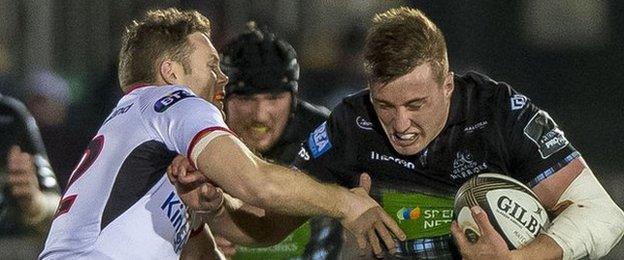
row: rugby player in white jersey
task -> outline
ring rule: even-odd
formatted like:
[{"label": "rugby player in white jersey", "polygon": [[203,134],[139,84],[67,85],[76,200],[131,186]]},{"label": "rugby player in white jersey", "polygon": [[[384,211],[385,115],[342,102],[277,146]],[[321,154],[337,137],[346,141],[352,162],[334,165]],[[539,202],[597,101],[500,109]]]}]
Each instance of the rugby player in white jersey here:
[{"label": "rugby player in white jersey", "polygon": [[[370,246],[378,248],[381,240],[389,249],[395,248],[390,233],[402,239],[405,235],[379,205],[361,190],[347,190],[336,186],[320,184],[305,175],[286,168],[268,163],[255,156],[227,127],[218,107],[227,78],[220,70],[218,55],[209,38],[209,20],[197,12],[167,9],[147,12],[140,20],[133,21],[124,34],[120,53],[119,78],[125,94],[88,146],[83,157],[71,176],[52,225],[41,259],[173,259],[179,257],[191,233],[186,207],[165,175],[165,170],[176,154],[183,154],[190,158],[191,163],[216,185],[232,196],[245,202],[275,212],[277,221],[281,215],[306,216],[322,214],[340,219],[345,228],[355,234],[362,250]],[[270,228],[262,229],[262,225],[289,225],[258,217],[257,224],[252,216],[249,224],[259,231],[271,232]],[[210,242],[209,230],[199,229],[199,234],[190,238],[204,245]],[[277,242],[259,238],[254,241],[242,241],[261,244]],[[199,257],[219,257],[184,249]],[[264,237],[275,238],[273,234],[265,232]]]}]

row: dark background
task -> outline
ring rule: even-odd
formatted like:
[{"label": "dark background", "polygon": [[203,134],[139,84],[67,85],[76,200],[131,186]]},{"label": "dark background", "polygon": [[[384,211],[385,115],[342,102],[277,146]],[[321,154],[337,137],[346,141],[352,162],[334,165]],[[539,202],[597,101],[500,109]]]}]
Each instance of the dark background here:
[{"label": "dark background", "polygon": [[[213,41],[218,49],[243,29],[246,21],[253,20],[265,25],[292,44],[298,52],[301,66],[301,95],[311,101],[333,107],[345,94],[364,88],[360,54],[363,38],[374,13],[402,5],[421,8],[445,33],[452,70],[458,73],[474,70],[484,73],[496,80],[507,82],[550,113],[592,168],[605,187],[620,206],[624,205],[624,181],[620,176],[623,155],[624,93],[620,85],[624,80],[623,67],[624,2],[615,0],[595,1],[572,0],[550,1],[533,0],[515,1],[378,1],[352,0],[338,1],[304,0],[248,1],[242,0],[214,1],[164,1],[34,0],[0,0],[0,92],[18,97],[28,103],[39,122],[53,166],[61,176],[67,176],[78,161],[83,149],[121,95],[116,76],[117,54],[121,32],[130,19],[148,9],[171,6],[197,9],[213,21]],[[624,257],[624,250],[621,244],[606,258],[615,259]]]}]

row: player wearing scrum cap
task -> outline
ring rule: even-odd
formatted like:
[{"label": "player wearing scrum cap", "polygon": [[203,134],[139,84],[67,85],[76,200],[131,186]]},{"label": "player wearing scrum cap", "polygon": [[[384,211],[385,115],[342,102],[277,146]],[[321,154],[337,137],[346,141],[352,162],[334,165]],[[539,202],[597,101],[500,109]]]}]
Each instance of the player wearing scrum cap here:
[{"label": "player wearing scrum cap", "polygon": [[[368,89],[348,97],[332,111],[330,118],[311,133],[295,165],[323,181],[338,183],[347,187],[357,187],[361,172],[369,172],[372,179],[371,193],[396,220],[408,236],[408,241],[397,243],[400,252],[391,257],[425,259],[575,259],[587,256],[593,259],[606,255],[624,234],[624,215],[596,179],[578,151],[573,147],[549,115],[508,85],[475,72],[455,76],[449,69],[445,39],[440,29],[418,9],[398,8],[376,15],[366,38],[364,54],[369,84]],[[481,229],[489,231],[474,244],[469,243],[452,220],[453,195],[466,180],[481,172],[495,172],[511,176],[532,188],[548,211],[556,215],[550,227],[524,248],[510,251],[501,236],[494,231],[485,214],[476,207],[473,213]]]},{"label": "player wearing scrum cap", "polygon": [[[266,28],[258,29],[253,21],[248,25],[248,31],[240,35],[226,46],[222,55],[222,68],[230,80],[225,89],[225,101],[226,123],[247,145],[265,158],[288,166],[296,159],[292,155],[298,151],[300,144],[314,127],[328,118],[329,109],[311,104],[298,97],[299,66],[294,48],[287,42],[277,37]],[[276,257],[281,258],[303,256],[307,258],[320,250],[329,258],[336,258],[340,247],[341,231],[339,223],[329,218],[318,217],[311,220],[313,238],[305,249],[306,243],[310,237],[310,227],[306,225],[294,232],[282,243],[268,249],[256,250],[245,248],[240,249],[237,257]],[[318,236],[321,230],[330,231],[328,235]],[[280,248],[289,248],[281,251]]]}]

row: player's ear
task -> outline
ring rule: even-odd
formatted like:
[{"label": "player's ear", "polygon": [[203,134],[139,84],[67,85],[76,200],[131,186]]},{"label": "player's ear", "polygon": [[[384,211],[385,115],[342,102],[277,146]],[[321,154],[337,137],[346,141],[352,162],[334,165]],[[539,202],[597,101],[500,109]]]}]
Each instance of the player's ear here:
[{"label": "player's ear", "polygon": [[176,64],[175,62],[169,59],[166,59],[160,63],[159,70],[160,77],[162,78],[165,83],[170,84],[174,84],[178,83],[179,78],[176,72],[175,66]]},{"label": "player's ear", "polygon": [[454,73],[449,71],[446,76],[444,82],[443,89],[444,87],[444,93],[445,97],[450,98],[452,93],[454,89]]}]

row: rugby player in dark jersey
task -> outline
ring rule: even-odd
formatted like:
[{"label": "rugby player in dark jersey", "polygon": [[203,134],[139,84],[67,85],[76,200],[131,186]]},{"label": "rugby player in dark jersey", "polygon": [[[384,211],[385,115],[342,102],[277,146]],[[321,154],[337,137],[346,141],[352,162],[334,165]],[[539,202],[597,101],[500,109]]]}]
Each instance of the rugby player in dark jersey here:
[{"label": "rugby player in dark jersey", "polygon": [[[291,45],[275,36],[266,29],[258,29],[254,22],[249,22],[247,32],[241,34],[224,48],[221,68],[230,79],[225,89],[225,103],[226,122],[248,147],[254,150],[266,159],[285,165],[290,165],[296,157],[291,155],[298,151],[301,143],[314,128],[328,118],[329,110],[297,98],[298,88],[299,67],[296,57],[296,53]],[[240,248],[234,258],[241,259],[293,258],[301,256],[308,257],[321,251],[330,258],[335,258],[338,252],[341,235],[339,223],[328,218],[317,217],[311,220],[311,226],[305,225],[289,236],[281,243],[272,247],[258,250],[251,248]],[[234,255],[235,246],[215,232],[215,240],[225,254]],[[320,239],[315,239],[321,230],[328,230],[333,224],[332,233]],[[306,244],[310,237],[311,228],[315,235],[306,248]]]},{"label": "rugby player in dark jersey", "polygon": [[[312,131],[298,153],[297,167],[323,181],[336,183],[348,187],[358,187],[362,171],[369,173],[372,181],[371,194],[397,222],[408,236],[408,240],[397,244],[399,250],[392,258],[422,259],[575,259],[588,256],[592,259],[606,255],[622,236],[624,229],[624,215],[598,182],[578,151],[573,147],[549,115],[508,85],[475,72],[456,75],[449,71],[445,39],[439,28],[417,9],[398,8],[376,15],[367,36],[364,52],[369,88],[346,98],[332,112],[329,119]],[[501,236],[494,231],[485,214],[476,206],[472,213],[481,229],[488,231],[474,244],[469,243],[453,220],[453,197],[458,188],[471,177],[485,172],[496,172],[515,178],[531,187],[548,211],[557,215],[551,226],[524,248],[510,251]],[[588,207],[600,210],[601,217],[591,213]]]}]

